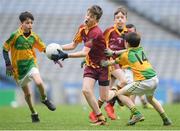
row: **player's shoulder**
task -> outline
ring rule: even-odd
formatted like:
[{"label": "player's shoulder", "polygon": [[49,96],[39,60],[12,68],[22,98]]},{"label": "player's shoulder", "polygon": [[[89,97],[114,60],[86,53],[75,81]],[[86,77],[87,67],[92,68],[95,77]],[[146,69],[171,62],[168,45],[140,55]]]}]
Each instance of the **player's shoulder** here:
[{"label": "player's shoulder", "polygon": [[104,34],[110,33],[110,32],[114,31],[114,27],[113,26],[109,26],[111,27],[106,28],[104,32]]},{"label": "player's shoulder", "polygon": [[15,36],[19,34],[19,30],[18,29],[14,31],[10,34],[10,36],[9,40],[11,40],[15,38]]},{"label": "player's shoulder", "polygon": [[32,31],[31,34],[33,37],[38,38],[39,38],[39,35],[35,32]]}]

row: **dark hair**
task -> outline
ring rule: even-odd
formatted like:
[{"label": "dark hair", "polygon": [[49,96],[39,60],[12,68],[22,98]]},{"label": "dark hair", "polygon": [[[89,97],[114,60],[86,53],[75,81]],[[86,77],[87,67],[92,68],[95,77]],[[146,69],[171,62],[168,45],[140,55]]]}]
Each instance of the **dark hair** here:
[{"label": "dark hair", "polygon": [[120,12],[127,17],[127,11],[125,7],[119,7],[114,13],[114,19],[116,15]]},{"label": "dark hair", "polygon": [[129,32],[131,33],[127,33],[124,38],[129,44],[131,47],[138,47],[140,43],[141,39],[140,35],[138,33],[134,32]]},{"label": "dark hair", "polygon": [[88,9],[89,12],[96,16],[96,20],[99,20],[101,17],[103,13],[103,11],[101,7],[97,5],[94,5],[89,8]]},{"label": "dark hair", "polygon": [[34,21],[34,19],[33,15],[29,12],[25,11],[26,12],[22,12],[19,16],[19,20],[21,21],[21,24],[23,22],[28,18]]},{"label": "dark hair", "polygon": [[131,24],[127,24],[126,27],[127,28],[134,28],[136,32],[136,28],[135,25]]}]

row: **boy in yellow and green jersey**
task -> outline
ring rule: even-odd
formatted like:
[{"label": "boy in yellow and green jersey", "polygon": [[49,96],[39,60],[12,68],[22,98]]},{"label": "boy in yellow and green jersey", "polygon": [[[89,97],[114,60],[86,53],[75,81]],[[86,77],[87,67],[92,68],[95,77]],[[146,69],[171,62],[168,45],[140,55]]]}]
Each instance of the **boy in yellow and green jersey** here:
[{"label": "boy in yellow and green jersey", "polygon": [[[119,97],[124,97],[124,101],[125,100],[129,101],[129,106],[127,107],[131,107],[131,112],[132,110],[136,111],[135,105],[131,103],[131,99],[126,96],[129,95],[141,95],[145,94],[149,103],[153,106],[160,115],[163,121],[163,125],[171,125],[172,123],[170,119],[169,119],[160,103],[154,97],[154,93],[158,85],[158,81],[159,81],[155,71],[152,66],[149,62],[144,52],[143,48],[139,46],[141,38],[139,34],[135,32],[131,32],[127,34],[126,34],[124,40],[125,38],[125,46],[127,50],[119,54],[119,57],[114,60],[110,61],[103,61],[102,60],[101,65],[106,67],[107,66],[119,63],[120,64],[126,68],[128,66],[131,70],[133,73],[134,78],[134,82],[131,83],[122,88],[123,89],[118,90],[117,95]],[[137,114],[133,114],[132,118],[129,120],[128,125],[132,125],[141,120],[139,116],[140,116],[138,112]]]},{"label": "boy in yellow and green jersey", "polygon": [[[3,56],[5,61],[6,67],[6,74],[9,76],[13,75],[14,78],[17,84],[17,85],[21,87],[24,93],[26,101],[32,114],[31,113],[32,122],[38,122],[40,121],[37,113],[34,108],[32,104],[31,96],[28,84],[31,80],[33,80],[38,88],[39,89],[42,101],[52,112],[56,109],[54,105],[48,100],[44,89],[45,88],[38,69],[36,56],[35,49],[37,49],[41,52],[45,52],[45,48],[46,48],[45,44],[44,44],[36,33],[32,32],[32,27],[34,19],[33,15],[29,12],[23,12],[19,15],[19,19],[21,23],[20,27],[14,32],[11,35],[9,39],[4,42],[3,49]],[[10,61],[9,55],[9,51],[11,54],[11,59]]]}]

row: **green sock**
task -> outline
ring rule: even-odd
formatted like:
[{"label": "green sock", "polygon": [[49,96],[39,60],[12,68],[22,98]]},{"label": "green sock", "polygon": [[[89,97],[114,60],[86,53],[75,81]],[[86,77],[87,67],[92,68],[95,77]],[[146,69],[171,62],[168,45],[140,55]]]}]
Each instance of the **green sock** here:
[{"label": "green sock", "polygon": [[133,115],[140,114],[141,114],[137,109],[136,107],[132,107],[131,109],[130,107],[131,112]]},{"label": "green sock", "polygon": [[165,113],[161,113],[160,115],[163,120],[168,118],[166,113],[164,112]]},{"label": "green sock", "polygon": [[47,99],[46,95],[42,96],[41,95],[41,100],[44,101]]}]

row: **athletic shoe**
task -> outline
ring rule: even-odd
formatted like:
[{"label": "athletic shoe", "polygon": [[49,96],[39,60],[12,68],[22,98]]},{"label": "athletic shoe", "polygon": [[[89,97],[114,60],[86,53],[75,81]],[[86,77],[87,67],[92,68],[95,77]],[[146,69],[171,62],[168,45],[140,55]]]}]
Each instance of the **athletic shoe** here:
[{"label": "athletic shoe", "polygon": [[41,102],[47,106],[49,110],[54,111],[56,110],[56,107],[47,99]]},{"label": "athletic shoe", "polygon": [[89,117],[91,123],[95,123],[98,119],[95,113],[94,112],[90,112]]},{"label": "athletic shoe", "polygon": [[116,120],[116,116],[113,106],[109,103],[107,103],[107,104],[104,108],[106,112],[108,117],[112,120]]},{"label": "athletic shoe", "polygon": [[40,120],[38,116],[38,114],[31,114],[31,118],[33,123],[40,122]]},{"label": "athletic shoe", "polygon": [[91,125],[96,126],[104,125],[108,125],[107,122],[106,118],[101,114],[101,115],[97,117],[97,121],[91,124]]},{"label": "athletic shoe", "polygon": [[169,119],[167,118],[163,120],[163,125],[166,126],[172,125],[172,121]]},{"label": "athletic shoe", "polygon": [[145,118],[144,117],[142,114],[135,114],[135,116],[134,114],[130,120],[129,120],[127,124],[128,126],[133,125],[134,125],[138,122],[140,121],[144,121]]},{"label": "athletic shoe", "polygon": [[[132,114],[131,113],[129,120],[131,120],[132,119],[134,115]],[[140,122],[145,120],[145,117],[142,117],[140,120]]]}]

